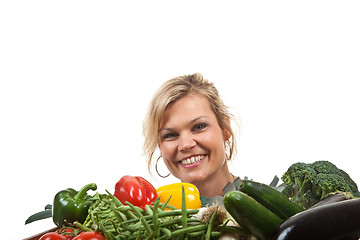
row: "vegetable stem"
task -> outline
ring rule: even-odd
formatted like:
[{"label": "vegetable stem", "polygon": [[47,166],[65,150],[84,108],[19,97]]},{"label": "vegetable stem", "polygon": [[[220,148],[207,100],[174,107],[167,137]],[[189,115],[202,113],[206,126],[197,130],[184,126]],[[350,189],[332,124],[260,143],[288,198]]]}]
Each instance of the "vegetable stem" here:
[{"label": "vegetable stem", "polygon": [[217,215],[218,208],[216,208],[216,209],[212,215],[208,224],[208,226],[206,234],[206,240],[210,240],[213,226]]}]

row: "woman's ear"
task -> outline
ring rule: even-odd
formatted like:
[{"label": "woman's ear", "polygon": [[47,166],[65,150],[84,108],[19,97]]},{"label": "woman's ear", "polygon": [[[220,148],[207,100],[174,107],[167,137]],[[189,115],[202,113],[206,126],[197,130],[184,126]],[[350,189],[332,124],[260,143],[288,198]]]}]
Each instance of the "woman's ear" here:
[{"label": "woman's ear", "polygon": [[224,129],[223,132],[223,136],[225,141],[229,140],[231,136],[231,135],[228,130]]},{"label": "woman's ear", "polygon": [[225,119],[224,123],[223,132],[223,136],[225,141],[229,140],[231,136],[231,133],[227,130],[230,129],[230,119],[226,118],[228,119]]}]

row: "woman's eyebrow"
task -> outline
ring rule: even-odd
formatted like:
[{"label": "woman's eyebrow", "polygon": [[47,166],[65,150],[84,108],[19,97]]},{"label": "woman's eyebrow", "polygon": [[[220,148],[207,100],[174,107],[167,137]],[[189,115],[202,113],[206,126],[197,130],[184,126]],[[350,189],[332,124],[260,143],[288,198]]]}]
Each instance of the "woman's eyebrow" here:
[{"label": "woman's eyebrow", "polygon": [[199,120],[204,119],[202,118],[206,119],[208,117],[204,116],[201,116],[197,117],[195,119],[191,120],[192,121],[189,123],[193,123],[198,121]]},{"label": "woman's eyebrow", "polygon": [[172,128],[161,128],[160,127],[159,132],[164,131],[171,131],[174,129]]},{"label": "woman's eyebrow", "polygon": [[[200,116],[198,117],[197,117],[190,121],[189,123],[192,124],[195,122],[196,122],[202,119],[206,119],[208,117],[204,116]],[[165,127],[166,128],[161,128],[160,127],[159,132],[164,131],[171,131],[175,130],[173,128],[169,128]]]}]

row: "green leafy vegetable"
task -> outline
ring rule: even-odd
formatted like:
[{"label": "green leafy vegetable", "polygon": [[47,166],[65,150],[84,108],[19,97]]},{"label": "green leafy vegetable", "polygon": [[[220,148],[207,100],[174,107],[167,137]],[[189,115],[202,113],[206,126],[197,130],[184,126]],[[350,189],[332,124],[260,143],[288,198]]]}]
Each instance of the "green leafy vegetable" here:
[{"label": "green leafy vegetable", "polygon": [[317,161],[309,164],[300,162],[292,164],[283,175],[282,178],[283,182],[287,185],[282,192],[293,201],[301,205],[306,208],[308,208],[315,204],[333,192],[339,191],[350,192],[355,196],[360,196],[357,185],[346,172],[338,168],[332,163],[328,161]]}]

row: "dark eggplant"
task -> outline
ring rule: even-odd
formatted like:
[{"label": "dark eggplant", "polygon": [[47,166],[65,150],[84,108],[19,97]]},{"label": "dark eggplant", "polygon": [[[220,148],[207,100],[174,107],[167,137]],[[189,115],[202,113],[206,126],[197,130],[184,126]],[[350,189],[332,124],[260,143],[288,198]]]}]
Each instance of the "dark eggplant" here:
[{"label": "dark eggplant", "polygon": [[319,202],[310,207],[311,208],[312,208],[325,205],[331,203],[339,202],[341,201],[348,200],[354,198],[352,194],[349,192],[335,192],[326,197]]},{"label": "dark eggplant", "polygon": [[343,201],[331,203],[306,210],[295,215],[284,221],[272,235],[271,240],[334,240],[351,239],[358,240],[360,237],[360,199],[352,199]]}]

